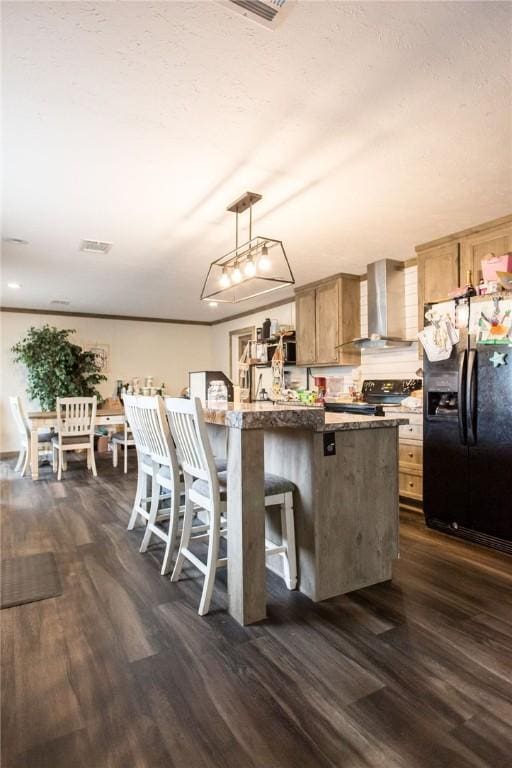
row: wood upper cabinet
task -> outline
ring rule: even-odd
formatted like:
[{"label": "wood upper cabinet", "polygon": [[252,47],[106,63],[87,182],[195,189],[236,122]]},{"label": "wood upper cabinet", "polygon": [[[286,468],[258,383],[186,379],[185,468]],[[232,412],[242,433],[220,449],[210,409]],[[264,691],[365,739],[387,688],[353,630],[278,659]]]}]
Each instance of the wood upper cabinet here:
[{"label": "wood upper cabinet", "polygon": [[296,293],[297,361],[297,365],[336,365],[340,364],[355,365],[360,364],[360,354],[357,350],[337,349],[339,345],[360,335],[360,285],[358,276],[339,275],[299,289]]},{"label": "wood upper cabinet", "polygon": [[460,247],[461,251],[461,280],[465,282],[467,270],[472,270],[473,282],[476,286],[482,277],[481,262],[488,254],[493,253],[497,256],[501,255],[512,250],[512,221],[510,224],[493,228],[474,234],[469,235],[461,239]]},{"label": "wood upper cabinet", "polygon": [[460,284],[460,266],[459,245],[457,241],[446,243],[418,252],[418,328],[424,328],[424,304],[443,300],[448,298],[448,293]]},{"label": "wood upper cabinet", "polygon": [[322,364],[337,364],[338,358],[339,318],[339,283],[336,279],[319,285],[316,289],[316,353],[315,362]]},{"label": "wood upper cabinet", "polygon": [[473,284],[476,286],[481,278],[481,261],[489,252],[499,256],[512,249],[512,214],[439,239],[416,247],[418,263],[418,316],[420,329],[424,327],[424,303],[440,301],[448,298],[448,292],[460,285],[466,285],[467,271],[471,269]]},{"label": "wood upper cabinet", "polygon": [[309,365],[314,363],[316,354],[316,294],[314,289],[297,293],[296,298],[296,341],[297,347],[296,351],[297,363],[303,365]]}]

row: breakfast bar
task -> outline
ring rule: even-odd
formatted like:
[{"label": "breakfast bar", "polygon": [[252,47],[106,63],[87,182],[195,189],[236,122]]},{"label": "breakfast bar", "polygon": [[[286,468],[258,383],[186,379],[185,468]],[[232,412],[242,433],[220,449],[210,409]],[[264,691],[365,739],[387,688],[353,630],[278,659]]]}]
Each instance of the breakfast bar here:
[{"label": "breakfast bar", "polygon": [[295,483],[294,505],[298,561],[298,588],[313,600],[318,601],[390,579],[392,562],[398,555],[398,426],[409,423],[406,417],[381,417],[326,413],[320,408],[284,404],[258,403],[209,407],[203,412],[217,455],[226,450],[228,463],[228,562],[229,612],[241,624],[251,624],[266,617],[264,538],[272,538],[272,519],[265,526],[264,503],[264,471],[280,475]]}]

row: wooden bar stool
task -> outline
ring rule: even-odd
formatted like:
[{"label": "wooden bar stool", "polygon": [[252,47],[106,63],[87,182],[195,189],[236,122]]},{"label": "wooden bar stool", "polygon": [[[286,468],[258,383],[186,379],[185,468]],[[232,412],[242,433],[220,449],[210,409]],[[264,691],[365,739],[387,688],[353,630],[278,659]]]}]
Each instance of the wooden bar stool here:
[{"label": "wooden bar stool", "polygon": [[112,456],[113,464],[114,468],[118,466],[119,448],[123,448],[124,472],[126,474],[128,470],[128,448],[135,446],[135,441],[130,435],[131,431],[126,420],[122,431],[116,432],[111,436]]},{"label": "wooden bar stool", "polygon": [[[226,537],[229,523],[226,519],[227,471],[218,472],[207,434],[200,399],[191,400],[166,398],[165,405],[179,460],[184,474],[185,490],[185,511],[177,559],[171,578],[173,582],[179,579],[185,559],[189,561],[205,575],[203,589],[199,607],[199,615],[208,614],[217,568],[227,565],[227,558],[219,558],[220,536]],[[268,541],[264,543],[267,558],[278,554],[283,558],[286,584],[290,590],[296,587],[297,575],[293,505],[293,494],[295,487],[291,482],[278,476],[265,474],[265,506],[280,505],[282,513],[282,541],[279,547]],[[208,525],[206,533],[201,532],[196,536],[197,527],[193,527],[194,504],[206,511],[208,516]],[[206,563],[190,550],[190,545],[201,541],[208,541],[208,551]]]},{"label": "wooden bar stool", "polygon": [[[139,552],[145,553],[154,535],[165,543],[165,550],[161,570],[163,576],[170,571],[173,553],[177,539],[180,514],[180,499],[184,490],[174,445],[166,418],[162,399],[158,396],[133,396],[125,395],[124,402],[128,421],[133,433],[138,459],[138,479],[136,496],[128,529],[133,529],[138,516],[142,516],[146,523],[145,530]],[[170,499],[170,508],[165,510],[160,507],[162,501]],[[148,480],[151,480],[151,493],[148,494]],[[168,520],[168,528],[163,527],[162,523]]]}]

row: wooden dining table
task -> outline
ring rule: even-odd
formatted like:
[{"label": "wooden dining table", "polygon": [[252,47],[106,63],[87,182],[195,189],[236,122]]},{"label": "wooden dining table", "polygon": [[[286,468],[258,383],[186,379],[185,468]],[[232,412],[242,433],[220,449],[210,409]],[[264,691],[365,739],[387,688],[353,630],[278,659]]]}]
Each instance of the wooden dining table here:
[{"label": "wooden dining table", "polygon": [[[57,413],[53,411],[43,412],[31,412],[27,415],[31,433],[30,446],[30,459],[31,475],[33,480],[39,480],[38,441],[38,433],[41,428],[53,428],[57,427]],[[114,426],[123,425],[125,420],[124,410],[119,407],[97,408],[95,422],[95,426]]]}]

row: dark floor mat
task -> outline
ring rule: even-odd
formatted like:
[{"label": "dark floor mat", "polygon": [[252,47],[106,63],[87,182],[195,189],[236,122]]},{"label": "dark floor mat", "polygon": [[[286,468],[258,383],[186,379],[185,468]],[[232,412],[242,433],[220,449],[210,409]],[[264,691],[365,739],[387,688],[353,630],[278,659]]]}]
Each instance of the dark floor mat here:
[{"label": "dark floor mat", "polygon": [[62,589],[54,555],[49,552],[3,560],[1,564],[1,609],[32,602],[62,595]]}]

